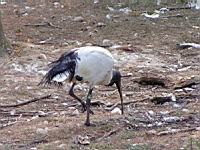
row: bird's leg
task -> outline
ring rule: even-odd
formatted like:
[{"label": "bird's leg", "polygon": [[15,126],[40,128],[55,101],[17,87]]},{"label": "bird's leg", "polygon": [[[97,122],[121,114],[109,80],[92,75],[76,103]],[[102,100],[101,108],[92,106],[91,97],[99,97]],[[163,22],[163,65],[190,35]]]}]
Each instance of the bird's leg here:
[{"label": "bird's leg", "polygon": [[87,115],[85,124],[86,126],[90,126],[90,113],[91,109],[90,111],[90,105],[92,94],[93,88],[90,88],[88,93],[86,101]]},{"label": "bird's leg", "polygon": [[[83,112],[87,110],[87,107],[84,101],[82,100],[74,94],[74,87],[76,84],[77,83],[73,83],[69,91],[69,95],[71,96],[80,102],[83,108]],[[90,110],[90,113],[93,114],[94,114],[93,111]]]}]

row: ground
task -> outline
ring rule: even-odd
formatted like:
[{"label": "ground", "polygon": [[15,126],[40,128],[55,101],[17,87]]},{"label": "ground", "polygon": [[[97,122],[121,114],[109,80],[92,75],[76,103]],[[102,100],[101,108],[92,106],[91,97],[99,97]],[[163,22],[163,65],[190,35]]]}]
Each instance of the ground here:
[{"label": "ground", "polygon": [[[89,1],[83,2],[77,0],[60,3],[50,3],[44,5],[31,2],[23,4],[12,4],[0,5],[3,15],[3,24],[5,32],[13,46],[13,52],[10,57],[1,58],[0,63],[1,72],[0,85],[1,94],[0,101],[0,149],[99,149],[128,149],[132,150],[139,149],[200,149],[200,98],[199,91],[200,51],[194,48],[184,49],[177,48],[177,44],[184,42],[198,42],[200,38],[199,10],[189,9],[179,9],[167,12],[156,19],[151,19],[143,17],[141,12],[155,10],[156,6],[137,6],[123,5],[130,7],[133,11],[128,14],[121,12],[111,12],[106,5],[119,9],[116,4],[93,4],[89,5]],[[38,85],[43,76],[48,69],[48,64],[59,57],[63,53],[75,47],[86,45],[97,45],[107,47],[111,52],[117,61],[115,68],[121,71],[123,75],[122,83],[125,106],[125,115],[111,113],[110,106],[120,101],[117,91],[115,87],[97,86],[94,91],[92,109],[95,114],[91,116],[92,126],[88,127],[84,126],[85,114],[81,112],[81,106],[67,94],[69,87],[67,83],[62,87],[49,86],[45,87]],[[37,101],[23,106],[7,108],[2,105],[19,103],[23,101],[44,96],[51,94],[50,98]],[[84,98],[87,88],[87,84],[76,88],[77,95]],[[159,98],[167,97],[168,102],[157,104]],[[114,45],[121,45],[121,48],[114,48]],[[145,82],[148,78],[152,82]],[[169,7],[180,7],[177,5]],[[111,18],[107,19],[109,14]]]}]

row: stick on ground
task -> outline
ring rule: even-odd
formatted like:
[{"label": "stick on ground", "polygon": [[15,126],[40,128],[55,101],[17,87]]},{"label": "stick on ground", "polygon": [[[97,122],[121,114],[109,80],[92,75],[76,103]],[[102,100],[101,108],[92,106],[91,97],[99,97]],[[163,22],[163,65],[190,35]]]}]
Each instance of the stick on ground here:
[{"label": "stick on ground", "polygon": [[4,108],[17,107],[29,104],[30,103],[31,103],[41,100],[46,99],[51,97],[51,95],[47,95],[42,97],[36,98],[29,100],[16,104],[4,105],[0,105],[0,108]]}]

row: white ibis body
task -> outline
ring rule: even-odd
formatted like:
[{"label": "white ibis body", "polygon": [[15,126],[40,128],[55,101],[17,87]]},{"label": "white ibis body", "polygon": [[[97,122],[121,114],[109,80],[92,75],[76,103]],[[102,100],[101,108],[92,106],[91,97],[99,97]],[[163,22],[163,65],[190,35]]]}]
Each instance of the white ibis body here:
[{"label": "white ibis body", "polygon": [[[114,59],[109,51],[101,47],[91,46],[85,46],[87,47],[83,47],[72,49],[72,50],[61,55],[59,59],[51,63],[51,68],[41,81],[40,84],[48,84],[55,83],[62,84],[63,81],[67,80],[72,83],[72,85],[69,91],[69,95],[76,99],[77,100],[82,104],[83,108],[83,109],[87,111],[87,118],[85,124],[85,125],[89,126],[90,125],[90,121],[89,117],[90,113],[94,113],[90,110],[90,103],[93,89],[95,85],[104,85],[111,86],[116,83],[116,86],[120,95],[122,111],[122,115],[123,113],[123,101],[121,89],[121,75],[119,71],[114,71],[113,68],[114,63]],[[89,87],[89,91],[87,95],[86,102],[86,103],[74,94],[74,86],[80,82],[84,82],[88,83]]]}]

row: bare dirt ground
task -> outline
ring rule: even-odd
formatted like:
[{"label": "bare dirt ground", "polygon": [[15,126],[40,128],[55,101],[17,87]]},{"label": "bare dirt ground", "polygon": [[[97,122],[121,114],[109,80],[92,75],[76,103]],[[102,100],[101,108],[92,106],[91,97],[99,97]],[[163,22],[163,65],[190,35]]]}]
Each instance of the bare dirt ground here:
[{"label": "bare dirt ground", "polygon": [[[13,52],[9,58],[1,59],[0,72],[0,105],[19,103],[23,101],[51,94],[50,98],[42,100],[19,107],[9,108],[0,107],[0,149],[98,149],[128,149],[132,150],[145,149],[163,150],[168,149],[200,149],[200,98],[199,91],[200,75],[200,50],[195,48],[183,49],[178,49],[176,45],[182,42],[200,42],[200,24],[199,11],[190,9],[176,10],[167,12],[157,19],[149,19],[139,15],[145,10],[145,6],[137,7],[131,7],[133,11],[128,14],[121,12],[113,12],[109,11],[106,4],[97,4],[89,5],[78,0],[64,3],[54,3],[50,2],[46,5],[42,5],[30,3],[19,5],[8,4],[0,6],[3,13],[3,22],[5,33],[13,44]],[[48,63],[56,59],[64,52],[73,48],[90,44],[107,46],[118,62],[115,67],[125,75],[130,74],[131,76],[123,78],[123,93],[125,105],[125,115],[114,114],[108,109],[119,101],[119,97],[115,88],[100,86],[95,89],[92,108],[95,114],[91,118],[93,126],[89,127],[84,127],[85,113],[81,112],[80,105],[67,94],[69,87],[68,83],[63,88],[51,87],[37,86],[48,67]],[[84,98],[88,86],[84,85],[76,88],[77,95]],[[163,104],[157,104],[160,97],[165,97]],[[124,45],[120,49],[110,48],[114,45]],[[148,11],[152,11],[156,8],[148,6]],[[181,14],[181,17],[168,17],[176,15]],[[105,17],[109,14],[111,19]],[[147,83],[146,79],[152,81]],[[128,43],[132,46],[127,47]]]}]

